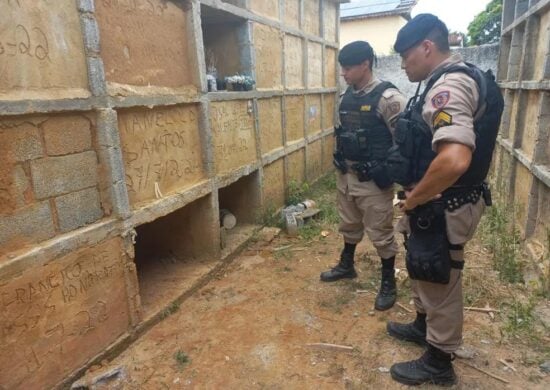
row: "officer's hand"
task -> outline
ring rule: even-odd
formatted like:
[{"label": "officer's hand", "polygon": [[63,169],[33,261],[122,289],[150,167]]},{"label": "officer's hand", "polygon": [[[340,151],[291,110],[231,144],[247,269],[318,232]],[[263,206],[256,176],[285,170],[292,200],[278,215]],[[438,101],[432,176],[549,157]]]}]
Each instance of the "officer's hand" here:
[{"label": "officer's hand", "polygon": [[[412,210],[421,204],[417,202],[416,203],[415,198],[412,193],[413,191],[412,189],[410,190],[405,190],[405,200],[403,200],[399,202],[399,206],[400,210],[404,212],[407,211]],[[442,194],[437,194],[429,200],[427,201],[432,201],[441,198]]]}]

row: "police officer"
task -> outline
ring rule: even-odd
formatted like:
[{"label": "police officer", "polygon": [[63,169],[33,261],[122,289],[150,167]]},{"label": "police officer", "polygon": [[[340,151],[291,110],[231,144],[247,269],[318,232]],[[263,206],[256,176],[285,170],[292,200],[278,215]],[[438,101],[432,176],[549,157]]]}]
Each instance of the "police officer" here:
[{"label": "police officer", "polygon": [[337,149],[334,155],[334,164],[338,168],[337,179],[337,199],[338,209],[341,220],[339,230],[344,239],[344,248],[341,254],[339,263],[332,269],[320,274],[321,281],[330,282],[345,278],[355,278],[357,274],[354,267],[354,255],[356,246],[362,239],[365,231],[375,247],[382,263],[381,287],[375,301],[375,309],[386,310],[392,307],[396,299],[396,286],[394,272],[395,255],[398,248],[394,237],[393,224],[393,185],[385,173],[383,162],[386,157],[387,151],[393,144],[393,132],[396,119],[404,108],[406,100],[400,92],[391,83],[382,81],[374,76],[372,69],[375,58],[373,49],[370,44],[364,41],[355,41],[341,48],[338,59],[342,70],[342,75],[349,86],[341,98],[339,106],[339,125],[335,130]]},{"label": "police officer", "polygon": [[463,62],[459,54],[450,54],[447,27],[433,14],[420,14],[407,23],[399,32],[394,47],[402,58],[402,66],[411,82],[425,81],[425,89],[421,95],[418,91],[398,120],[395,132],[396,145],[390,150],[386,167],[391,177],[406,188],[406,199],[400,204],[406,214],[398,224],[397,229],[408,235],[406,263],[412,282],[413,296],[417,312],[415,321],[408,324],[389,322],[387,326],[388,333],[395,338],[414,342],[427,347],[427,351],[417,360],[394,364],[390,370],[393,380],[409,385],[428,383],[450,385],[456,383],[456,376],[451,362],[452,354],[461,345],[463,321],[462,270],[464,263],[464,244],[471,239],[486,205],[490,205],[490,193],[484,181],[490,165],[503,107],[502,95],[490,72],[484,73],[474,66]]}]

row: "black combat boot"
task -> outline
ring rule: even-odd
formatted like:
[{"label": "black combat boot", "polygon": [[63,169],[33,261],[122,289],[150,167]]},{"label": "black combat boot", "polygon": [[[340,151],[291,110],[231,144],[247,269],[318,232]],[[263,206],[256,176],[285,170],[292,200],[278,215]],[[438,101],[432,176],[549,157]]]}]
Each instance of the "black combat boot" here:
[{"label": "black combat boot", "polygon": [[423,347],[427,346],[426,337],[426,314],[417,312],[417,316],[415,320],[411,323],[404,324],[391,321],[387,323],[387,331],[389,335],[400,340],[408,341],[413,342]]},{"label": "black combat boot", "polygon": [[321,281],[326,282],[330,282],[335,281],[346,278],[353,278],[358,277],[354,267],[354,255],[344,251],[341,254],[340,260],[338,264],[330,270],[321,273],[320,276]]},{"label": "black combat boot", "polygon": [[408,385],[419,385],[425,383],[434,384],[442,386],[452,386],[458,381],[451,362],[452,358],[451,353],[447,353],[431,345],[429,345],[427,350],[419,359],[395,364],[391,367],[390,372],[393,379],[398,382]]},{"label": "black combat boot", "polygon": [[395,272],[393,268],[391,269],[382,269],[381,287],[376,297],[375,302],[375,309],[381,311],[387,310],[391,308],[394,304],[396,300],[397,292],[396,287]]}]

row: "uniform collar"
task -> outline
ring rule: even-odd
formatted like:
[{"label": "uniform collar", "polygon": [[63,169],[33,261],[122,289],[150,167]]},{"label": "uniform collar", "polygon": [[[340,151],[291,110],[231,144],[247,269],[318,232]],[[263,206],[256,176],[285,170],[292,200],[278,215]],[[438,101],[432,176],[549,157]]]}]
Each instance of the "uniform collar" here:
[{"label": "uniform collar", "polygon": [[368,94],[370,92],[380,83],[379,79],[373,75],[373,76],[369,82],[362,88],[358,90],[352,89],[353,94],[358,95]]},{"label": "uniform collar", "polygon": [[436,72],[449,66],[456,64],[463,63],[463,57],[458,53],[453,53],[452,55],[438,65],[429,75],[426,80],[426,82],[428,82]]}]

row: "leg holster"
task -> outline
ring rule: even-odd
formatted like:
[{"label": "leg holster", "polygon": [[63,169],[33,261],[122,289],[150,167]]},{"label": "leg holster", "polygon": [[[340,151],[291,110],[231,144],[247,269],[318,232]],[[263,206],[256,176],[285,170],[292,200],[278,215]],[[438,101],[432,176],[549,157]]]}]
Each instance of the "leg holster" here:
[{"label": "leg holster", "polygon": [[407,247],[406,264],[409,275],[411,279],[443,284],[449,283],[451,268],[459,268],[458,262],[451,260],[449,250],[452,249],[448,239],[447,234],[444,205],[440,202],[431,202],[427,204],[419,206],[408,213],[411,232],[407,240]]}]

